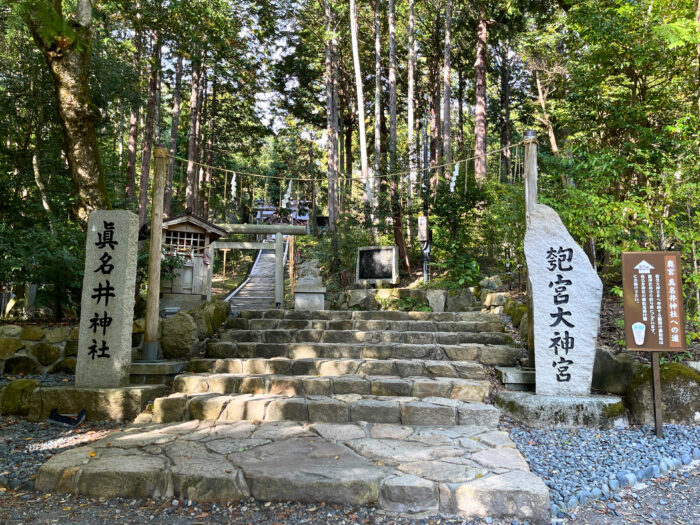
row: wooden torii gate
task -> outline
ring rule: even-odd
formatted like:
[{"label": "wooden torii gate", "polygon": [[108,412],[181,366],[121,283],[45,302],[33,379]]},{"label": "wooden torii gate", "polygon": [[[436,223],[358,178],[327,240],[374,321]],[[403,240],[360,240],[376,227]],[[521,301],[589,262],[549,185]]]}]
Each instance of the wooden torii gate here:
[{"label": "wooden torii gate", "polygon": [[[225,230],[230,234],[275,234],[275,305],[282,305],[284,300],[284,254],[283,235],[304,235],[308,234],[308,230],[306,226],[299,226],[283,224],[218,224],[217,226]],[[269,244],[260,242],[230,241],[224,241],[218,240],[211,245],[214,250],[231,249],[256,250],[269,249]]]}]

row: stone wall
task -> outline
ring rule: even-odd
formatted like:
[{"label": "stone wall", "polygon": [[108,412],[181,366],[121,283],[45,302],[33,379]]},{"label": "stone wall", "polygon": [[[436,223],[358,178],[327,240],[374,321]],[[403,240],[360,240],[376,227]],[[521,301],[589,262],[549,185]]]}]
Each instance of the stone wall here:
[{"label": "stone wall", "polygon": [[74,373],[75,369],[78,346],[78,325],[30,325],[24,326],[7,324],[0,326],[0,373],[9,374],[68,373]]},{"label": "stone wall", "polygon": [[437,312],[449,312],[464,311],[468,308],[478,305],[478,300],[474,288],[466,288],[458,290],[401,288],[383,288],[379,289],[353,289],[342,292],[333,299],[333,309],[338,310],[425,310],[429,307],[430,311]]}]

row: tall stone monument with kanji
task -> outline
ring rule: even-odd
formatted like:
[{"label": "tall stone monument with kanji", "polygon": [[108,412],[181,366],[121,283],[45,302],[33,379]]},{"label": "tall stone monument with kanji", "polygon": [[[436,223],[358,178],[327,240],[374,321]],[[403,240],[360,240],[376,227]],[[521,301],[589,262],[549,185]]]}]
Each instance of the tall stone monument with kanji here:
[{"label": "tall stone monument with kanji", "polygon": [[105,388],[127,386],[129,382],[131,359],[131,348],[138,242],[138,217],[129,211],[121,210],[97,210],[90,214],[88,222],[84,279],[82,292],[79,340],[75,383],[77,387]]}]

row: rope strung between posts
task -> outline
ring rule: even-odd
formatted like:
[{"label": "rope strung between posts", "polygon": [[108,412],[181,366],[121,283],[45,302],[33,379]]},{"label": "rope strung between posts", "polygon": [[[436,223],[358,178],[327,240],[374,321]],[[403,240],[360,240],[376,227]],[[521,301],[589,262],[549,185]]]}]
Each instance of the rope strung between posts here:
[{"label": "rope strung between posts", "polygon": [[[269,175],[213,166],[186,159],[182,157],[167,155],[182,163],[188,163],[205,168],[209,168],[228,173],[244,175],[251,177],[284,180],[293,180],[306,182],[310,182],[314,180],[313,178],[297,177],[291,177],[276,175]],[[521,142],[500,149],[487,152],[483,155],[475,155],[450,162],[428,167],[429,172],[449,166],[453,166],[479,158],[483,156],[487,157],[510,149],[515,148],[525,143]],[[381,179],[421,172],[423,170],[411,169],[377,175],[371,175],[375,179]],[[364,183],[363,176],[342,176],[338,175],[338,180],[351,180]]]}]

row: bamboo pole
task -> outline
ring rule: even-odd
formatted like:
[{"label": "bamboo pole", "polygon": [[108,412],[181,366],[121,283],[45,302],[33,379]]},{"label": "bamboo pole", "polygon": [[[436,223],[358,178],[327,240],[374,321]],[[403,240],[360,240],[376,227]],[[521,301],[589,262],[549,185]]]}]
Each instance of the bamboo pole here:
[{"label": "bamboo pole", "polygon": [[162,232],[165,184],[167,168],[167,148],[163,145],[157,145],[154,150],[154,161],[155,165],[152,202],[151,230],[149,255],[147,300],[146,305],[146,322],[144,344],[143,359],[147,361],[155,361],[158,357],[158,342],[159,308]]}]

